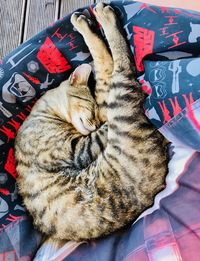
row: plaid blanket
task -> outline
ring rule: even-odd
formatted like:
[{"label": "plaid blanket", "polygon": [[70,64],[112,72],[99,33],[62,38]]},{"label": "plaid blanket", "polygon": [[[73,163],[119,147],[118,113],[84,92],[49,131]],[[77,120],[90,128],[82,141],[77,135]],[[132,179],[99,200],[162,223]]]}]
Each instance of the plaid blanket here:
[{"label": "plaid blanket", "polygon": [[[65,259],[70,260],[160,260],[164,257],[170,257],[166,260],[198,260],[200,245],[199,237],[200,215],[198,200],[200,185],[199,175],[200,163],[200,60],[198,56],[200,52],[200,14],[193,11],[163,7],[158,7],[143,3],[131,1],[117,1],[111,3],[123,25],[135,60],[139,80],[144,91],[148,95],[144,105],[145,113],[162,134],[172,142],[172,160],[168,166],[171,166],[166,189],[157,196],[153,208],[147,211],[145,216],[140,218],[133,226],[126,230],[105,238],[81,245]],[[41,240],[41,235],[33,229],[31,219],[26,212],[23,206],[22,201],[17,192],[15,163],[13,146],[16,132],[29,113],[35,101],[46,91],[59,85],[61,81],[67,78],[73,69],[81,63],[90,63],[92,59],[82,38],[73,28],[69,20],[71,16],[66,16],[20,46],[6,57],[0,64],[0,169],[0,260],[32,259],[36,252]],[[89,6],[81,10],[94,21],[93,6]],[[102,35],[101,28],[97,26],[97,32]]]}]

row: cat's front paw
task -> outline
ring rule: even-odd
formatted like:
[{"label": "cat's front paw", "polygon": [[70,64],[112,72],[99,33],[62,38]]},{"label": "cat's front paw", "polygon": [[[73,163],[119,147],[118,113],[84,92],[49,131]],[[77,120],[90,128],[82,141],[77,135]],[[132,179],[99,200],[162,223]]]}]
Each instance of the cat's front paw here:
[{"label": "cat's front paw", "polygon": [[116,25],[116,23],[117,19],[114,11],[112,7],[108,5],[105,6],[101,1],[100,3],[98,3],[94,9],[94,12],[97,20],[102,26],[105,30],[105,28],[110,26],[111,25]]},{"label": "cat's front paw", "polygon": [[90,22],[88,18],[84,15],[80,13],[76,12],[72,14],[71,18],[71,22],[78,32],[82,34],[88,31]]}]

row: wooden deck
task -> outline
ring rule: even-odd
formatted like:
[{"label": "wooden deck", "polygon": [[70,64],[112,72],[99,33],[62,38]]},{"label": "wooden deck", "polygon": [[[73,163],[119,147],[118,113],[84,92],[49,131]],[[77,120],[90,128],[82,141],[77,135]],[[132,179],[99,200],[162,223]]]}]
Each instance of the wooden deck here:
[{"label": "wooden deck", "polygon": [[99,0],[0,0],[0,59],[1,59],[20,44],[49,25],[51,23],[54,21],[78,8],[92,4],[101,1]]}]

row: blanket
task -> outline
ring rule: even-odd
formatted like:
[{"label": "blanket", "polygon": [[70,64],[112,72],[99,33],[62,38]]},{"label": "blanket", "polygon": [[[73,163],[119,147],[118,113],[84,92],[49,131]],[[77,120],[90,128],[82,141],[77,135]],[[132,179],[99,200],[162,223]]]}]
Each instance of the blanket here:
[{"label": "blanket", "polygon": [[[200,211],[198,201],[200,186],[199,172],[200,168],[200,60],[200,13],[193,11],[163,7],[159,7],[143,3],[131,1],[117,1],[111,3],[123,25],[136,65],[139,80],[147,96],[144,106],[144,110],[148,118],[171,143],[171,158],[166,189],[157,195],[154,206],[145,213],[133,226],[108,237],[80,245],[72,253],[65,257],[65,260],[158,260],[167,256],[169,260],[198,260],[200,248],[199,234],[200,222]],[[32,221],[22,204],[22,200],[17,192],[16,181],[17,174],[15,169],[14,148],[14,140],[18,129],[29,113],[36,100],[46,91],[57,86],[68,77],[74,68],[82,63],[91,63],[92,59],[83,39],[72,26],[69,15],[59,20],[20,46],[3,59],[0,65],[0,196],[0,259],[32,259],[39,247],[41,240],[41,235],[32,227]],[[95,20],[92,6],[81,9],[91,19]],[[96,29],[100,36],[104,37],[100,26],[96,25]]]}]

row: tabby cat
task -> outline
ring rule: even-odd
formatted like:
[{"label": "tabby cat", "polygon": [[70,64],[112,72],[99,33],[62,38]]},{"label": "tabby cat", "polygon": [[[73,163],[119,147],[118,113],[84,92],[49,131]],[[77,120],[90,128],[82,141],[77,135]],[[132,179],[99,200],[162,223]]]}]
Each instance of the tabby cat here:
[{"label": "tabby cat", "polygon": [[166,150],[162,144],[163,138],[152,126],[144,115],[143,108],[144,96],[138,83],[134,78],[134,72],[127,45],[118,28],[116,16],[112,8],[99,3],[94,10],[97,19],[103,29],[111,50],[111,56],[104,43],[90,28],[90,23],[86,17],[79,13],[74,13],[71,18],[72,24],[84,38],[93,58],[96,72],[96,102],[90,93],[87,83],[91,69],[89,65],[83,64],[74,71],[68,80],[62,83],[59,87],[49,91],[38,100],[29,116],[20,129],[17,136],[15,146],[15,153],[17,165],[19,191],[23,197],[25,206],[33,217],[35,225],[39,230],[55,239],[77,241],[99,237],[110,233],[122,227],[139,216],[141,212],[152,204],[155,194],[164,187],[167,164]]}]

